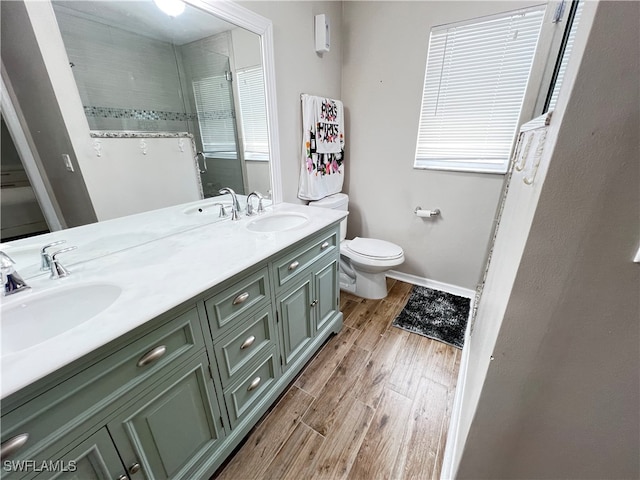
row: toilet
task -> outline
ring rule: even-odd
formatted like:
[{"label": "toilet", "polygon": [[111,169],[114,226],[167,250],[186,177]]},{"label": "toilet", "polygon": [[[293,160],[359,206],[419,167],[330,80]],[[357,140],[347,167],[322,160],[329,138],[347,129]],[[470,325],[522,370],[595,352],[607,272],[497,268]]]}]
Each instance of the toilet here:
[{"label": "toilet", "polygon": [[[341,221],[340,230],[341,241],[340,254],[340,288],[362,298],[373,299],[379,299],[387,297],[386,272],[404,262],[404,253],[401,247],[390,242],[376,239],[357,237],[351,240],[346,240],[346,228],[347,218]],[[348,210],[348,195],[341,193],[337,193],[316,201],[310,201],[309,206],[342,210]]]}]

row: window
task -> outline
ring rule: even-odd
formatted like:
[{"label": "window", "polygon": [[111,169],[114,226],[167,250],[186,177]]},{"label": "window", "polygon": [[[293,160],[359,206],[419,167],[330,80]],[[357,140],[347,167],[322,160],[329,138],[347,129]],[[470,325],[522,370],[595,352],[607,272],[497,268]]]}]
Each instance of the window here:
[{"label": "window", "polygon": [[234,113],[230,106],[231,93],[229,87],[229,83],[224,75],[219,75],[192,81],[193,88],[200,131],[203,147],[205,153],[218,153],[223,152],[232,153],[235,157],[236,145],[235,130],[234,126],[235,122]]},{"label": "window", "polygon": [[506,172],[529,75],[545,7],[536,7],[439,27],[431,30],[414,168],[501,173]]},{"label": "window", "polygon": [[240,112],[245,159],[269,161],[269,149],[265,97],[265,92],[263,72],[261,65],[237,71]]},{"label": "window", "polygon": [[582,13],[583,1],[573,1],[568,18],[569,23],[564,37],[558,64],[557,64],[552,87],[546,106],[544,110],[546,112],[555,108],[567,65],[573,49],[574,40],[576,32]]}]

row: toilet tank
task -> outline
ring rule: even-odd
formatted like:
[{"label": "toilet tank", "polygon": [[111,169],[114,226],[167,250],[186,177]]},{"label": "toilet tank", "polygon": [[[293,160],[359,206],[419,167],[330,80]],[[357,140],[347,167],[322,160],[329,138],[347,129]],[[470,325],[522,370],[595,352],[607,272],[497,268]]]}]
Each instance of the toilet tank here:
[{"label": "toilet tank", "polygon": [[[338,193],[315,201],[310,201],[308,205],[316,207],[334,209],[348,211],[348,202],[349,200],[348,195],[342,193]],[[346,236],[347,222],[346,216],[341,222],[340,227],[340,234],[341,240],[345,240]]]}]

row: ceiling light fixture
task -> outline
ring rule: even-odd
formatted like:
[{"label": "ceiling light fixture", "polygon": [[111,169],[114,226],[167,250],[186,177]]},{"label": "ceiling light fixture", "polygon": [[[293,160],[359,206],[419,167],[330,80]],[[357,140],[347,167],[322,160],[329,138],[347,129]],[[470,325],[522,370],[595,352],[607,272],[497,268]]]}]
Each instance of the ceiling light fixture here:
[{"label": "ceiling light fixture", "polygon": [[183,13],[185,9],[185,3],[181,0],[153,0],[157,7],[166,14],[172,17],[176,17]]}]

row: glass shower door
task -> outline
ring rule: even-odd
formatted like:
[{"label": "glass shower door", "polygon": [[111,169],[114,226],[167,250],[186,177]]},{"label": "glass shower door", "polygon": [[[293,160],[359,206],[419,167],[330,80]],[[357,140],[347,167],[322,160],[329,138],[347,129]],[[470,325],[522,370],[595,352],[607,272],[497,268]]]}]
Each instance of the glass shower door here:
[{"label": "glass shower door", "polygon": [[197,150],[202,153],[199,157],[202,184],[205,197],[216,196],[221,187],[230,187],[238,193],[244,193],[242,165],[238,144],[238,138],[233,97],[232,76],[228,57],[218,54],[212,54],[218,57],[216,62],[209,62],[207,76],[191,80],[198,125],[196,139]]}]

